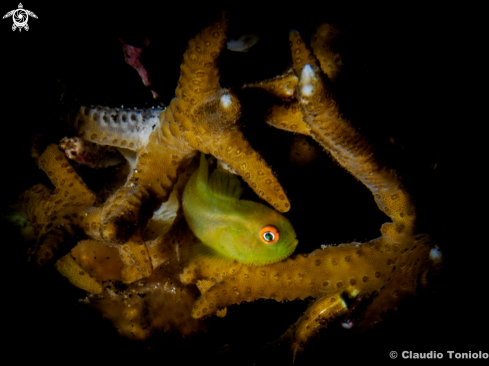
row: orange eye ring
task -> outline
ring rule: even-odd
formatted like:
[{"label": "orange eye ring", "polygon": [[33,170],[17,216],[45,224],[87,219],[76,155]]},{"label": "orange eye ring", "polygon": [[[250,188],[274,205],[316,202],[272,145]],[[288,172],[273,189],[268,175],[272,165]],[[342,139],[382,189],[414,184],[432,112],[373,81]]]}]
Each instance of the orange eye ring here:
[{"label": "orange eye ring", "polygon": [[260,231],[260,238],[265,244],[270,245],[274,244],[278,241],[280,236],[277,228],[271,225],[268,225],[263,227]]}]

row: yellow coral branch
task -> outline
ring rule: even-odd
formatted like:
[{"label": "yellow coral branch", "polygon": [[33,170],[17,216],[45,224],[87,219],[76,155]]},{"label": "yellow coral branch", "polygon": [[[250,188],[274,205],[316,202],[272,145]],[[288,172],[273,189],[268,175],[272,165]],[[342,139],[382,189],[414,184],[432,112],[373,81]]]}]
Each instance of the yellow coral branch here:
[{"label": "yellow coral branch", "polygon": [[67,277],[70,282],[75,286],[79,288],[87,291],[94,294],[98,294],[103,291],[103,287],[96,279],[92,277],[84,270],[81,267],[74,259],[71,254],[67,254],[55,263],[55,267],[63,276]]}]

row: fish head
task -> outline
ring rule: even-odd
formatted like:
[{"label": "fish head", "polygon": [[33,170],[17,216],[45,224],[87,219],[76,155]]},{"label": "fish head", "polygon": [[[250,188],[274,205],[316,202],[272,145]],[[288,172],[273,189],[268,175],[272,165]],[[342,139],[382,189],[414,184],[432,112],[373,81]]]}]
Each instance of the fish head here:
[{"label": "fish head", "polygon": [[293,253],[298,243],[295,231],[289,220],[283,214],[263,205],[256,207],[233,236],[233,245],[239,261],[244,264],[259,266],[277,262],[286,258]]}]

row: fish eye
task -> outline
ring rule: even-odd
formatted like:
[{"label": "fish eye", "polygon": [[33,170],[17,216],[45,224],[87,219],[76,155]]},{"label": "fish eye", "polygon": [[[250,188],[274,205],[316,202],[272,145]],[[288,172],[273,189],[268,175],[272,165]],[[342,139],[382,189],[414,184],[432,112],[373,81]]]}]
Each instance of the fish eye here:
[{"label": "fish eye", "polygon": [[271,225],[268,225],[263,227],[260,231],[260,239],[266,244],[270,245],[274,244],[278,241],[280,236],[277,228]]}]

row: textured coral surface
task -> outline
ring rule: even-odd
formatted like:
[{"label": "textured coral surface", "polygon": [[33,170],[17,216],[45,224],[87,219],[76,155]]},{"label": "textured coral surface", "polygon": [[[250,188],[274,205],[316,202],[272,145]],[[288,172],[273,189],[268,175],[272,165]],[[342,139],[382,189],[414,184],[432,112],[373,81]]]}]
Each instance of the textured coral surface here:
[{"label": "textured coral surface", "polygon": [[[32,149],[41,171],[29,160],[30,136],[16,142],[15,151],[22,151],[27,173],[10,191],[22,194],[20,202],[33,224],[36,240],[29,245],[30,266],[20,265],[6,273],[5,279],[20,274],[29,296],[10,280],[6,291],[32,305],[24,310],[15,331],[28,332],[36,351],[73,350],[80,346],[105,352],[126,348],[126,354],[178,356],[187,361],[185,349],[191,348],[202,357],[242,363],[281,358],[288,363],[305,348],[306,352],[295,360],[306,364],[318,355],[332,359],[349,358],[345,352],[378,352],[376,358],[387,358],[389,350],[415,349],[430,339],[432,348],[457,347],[455,342],[444,343],[441,336],[449,320],[438,315],[449,296],[426,294],[414,302],[406,298],[428,282],[429,252],[437,242],[452,269],[450,248],[439,236],[440,210],[430,208],[437,201],[432,186],[439,160],[433,130],[419,128],[430,116],[423,116],[412,106],[425,103],[424,94],[410,85],[420,68],[412,55],[398,61],[406,48],[397,45],[389,52],[388,24],[377,18],[356,24],[333,10],[330,18],[280,12],[277,21],[268,13],[250,22],[251,12],[230,12],[227,32],[223,21],[192,41],[179,69],[187,42],[216,19],[218,12],[209,10],[180,19],[181,24],[192,24],[191,29],[180,31],[180,27],[148,25],[145,31],[151,35],[156,28],[168,38],[154,37],[152,58],[162,57],[148,66],[157,90],[158,77],[170,86],[157,91],[168,107],[160,118],[160,110],[152,109],[152,96],[133,69],[126,65],[117,39],[112,43],[105,29],[99,29],[91,39],[73,38],[62,57],[75,65],[52,72],[29,119],[43,136],[39,147]],[[260,197],[288,215],[298,234],[299,246],[294,257],[266,267],[246,267],[236,263],[224,264],[207,257],[193,262],[186,249],[195,241],[180,215],[164,218],[164,230],[151,219],[152,212],[168,199],[175,185],[176,200],[193,166],[186,168],[197,151],[209,153],[229,164],[250,185],[245,194],[257,201]],[[70,161],[56,145],[64,137],[79,136],[93,142],[118,147],[126,164],[95,169]],[[237,39],[248,23],[257,23],[263,37],[246,53],[219,52],[226,32]],[[319,52],[315,25],[336,20],[346,43],[320,42],[328,52]],[[66,94],[77,97],[84,106],[70,130],[64,110],[72,108],[66,100],[60,108],[57,77]],[[401,300],[407,300],[396,314],[372,330],[372,325],[397,307]],[[121,17],[114,28],[130,34],[136,30]],[[9,249],[10,258],[24,258],[24,243]],[[90,105],[122,105],[125,109],[92,109]],[[199,48],[209,47],[205,61],[199,61]],[[143,343],[128,343],[113,328],[129,339],[147,340]],[[340,327],[342,322],[353,321],[351,332]],[[321,249],[321,244],[350,243]],[[216,312],[221,317],[194,319]],[[413,38],[401,32],[398,36],[404,42]],[[371,329],[365,334],[352,335],[355,330]],[[416,41],[410,40],[406,47],[416,49]],[[119,131],[125,117],[127,129]],[[79,59],[84,52],[94,57]],[[279,338],[264,350],[262,346]],[[102,51],[114,58],[99,56]],[[68,277],[73,287],[58,272]]]}]

